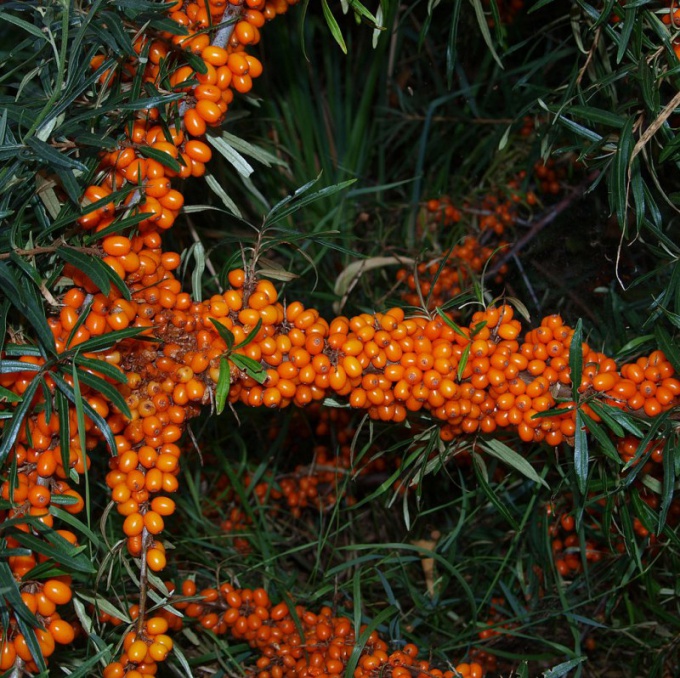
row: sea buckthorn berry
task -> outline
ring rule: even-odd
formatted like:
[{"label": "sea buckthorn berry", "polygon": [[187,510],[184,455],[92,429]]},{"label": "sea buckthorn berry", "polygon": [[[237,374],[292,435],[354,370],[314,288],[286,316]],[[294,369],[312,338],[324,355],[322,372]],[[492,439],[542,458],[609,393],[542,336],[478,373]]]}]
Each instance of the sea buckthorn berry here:
[{"label": "sea buckthorn berry", "polygon": [[227,51],[220,47],[211,45],[204,48],[201,53],[201,57],[203,60],[216,67],[222,66],[227,63],[229,55]]},{"label": "sea buckthorn berry", "polygon": [[164,552],[157,548],[152,548],[147,551],[146,558],[147,565],[153,572],[158,572],[166,568],[166,557]]},{"label": "sea buckthorn berry", "polygon": [[[215,124],[221,119],[223,114],[221,110],[215,102],[207,99],[202,99],[197,101],[195,109],[199,116],[208,124]],[[195,159],[203,161],[200,157]],[[191,157],[193,157],[189,151],[187,151]]]},{"label": "sea buckthorn berry", "polygon": [[58,580],[52,579],[45,582],[43,586],[43,593],[48,599],[58,605],[65,605],[71,600],[72,594],[70,586]]},{"label": "sea buckthorn berry", "polygon": [[204,143],[197,140],[193,140],[186,143],[185,149],[187,154],[191,159],[204,163],[209,163],[212,157],[212,150]]}]

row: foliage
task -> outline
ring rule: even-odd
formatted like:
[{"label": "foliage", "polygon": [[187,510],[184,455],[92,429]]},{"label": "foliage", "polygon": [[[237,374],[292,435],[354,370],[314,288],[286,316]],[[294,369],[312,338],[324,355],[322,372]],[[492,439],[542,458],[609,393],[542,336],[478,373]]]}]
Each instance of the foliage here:
[{"label": "foliage", "polygon": [[[263,28],[258,55],[265,68],[252,93],[230,102],[224,126],[208,128],[205,146],[214,157],[205,175],[182,176],[183,162],[149,146],[140,154],[161,163],[186,201],[174,227],[162,235],[167,266],[205,309],[217,309],[216,295],[236,290],[248,301],[257,277],[274,279],[290,305],[297,299],[329,318],[409,305],[415,315],[445,322],[454,335],[498,332],[481,310],[507,303],[533,321],[559,313],[574,331],[564,338],[569,379],[551,389],[552,403],[532,421],[573,414],[574,428],[553,444],[522,436],[515,427],[459,432],[424,410],[399,424],[372,419],[334,393],[321,408],[268,410],[240,405],[239,386],[267,380],[256,353],[262,323],[228,329],[214,313],[208,320],[220,363],[184,436],[175,514],[151,548],[169,561],[162,574],[135,553],[111,492],[109,456],[120,444],[116,422],[136,417],[129,378],[139,367],[136,356],[159,349],[145,326],[116,326],[79,344],[72,341],[95,313],[86,280],[121,307],[139,291],[106,262],[101,238],[142,232],[148,215],[137,207],[141,182],[88,194],[108,174],[101,155],[132,145],[134,125],[156,108],[166,142],[186,112],[186,93],[172,79],[185,62],[200,75],[203,60],[184,49],[162,63],[153,83],[142,75],[152,49],[143,32],[180,42],[188,33],[157,1],[3,2],[0,7],[0,99],[0,367],[2,490],[2,628],[23,635],[38,674],[58,668],[88,676],[119,658],[139,608],[172,619],[172,609],[185,611],[185,624],[158,675],[263,675],[254,644],[211,631],[206,610],[191,614],[196,592],[179,595],[187,578],[206,590],[227,581],[237,590],[262,587],[293,610],[291,624],[302,630],[306,613],[324,607],[349,618],[357,640],[346,675],[372,676],[373,629],[396,651],[415,643],[434,667],[478,660],[489,675],[665,676],[677,673],[680,439],[677,392],[655,410],[662,377],[648,376],[657,365],[680,374],[680,251],[678,242],[680,17],[668,2],[508,0],[306,3]],[[63,478],[52,480],[49,518],[19,499],[27,462],[17,452],[53,420]],[[635,407],[612,406],[613,390],[592,365],[611,358],[624,380],[638,368],[655,391]],[[32,597],[55,581],[72,584],[73,599],[53,618],[32,607]],[[87,293],[63,347],[54,336],[75,280]],[[50,659],[40,622],[64,639],[61,613],[79,635]],[[467,380],[474,360],[469,343],[456,366],[458,384]],[[88,215],[107,213],[115,205],[103,232],[83,226]],[[1,667],[14,677],[33,668],[13,661]],[[223,26],[208,22],[203,32],[213,40]],[[97,359],[119,353],[118,364]]]}]

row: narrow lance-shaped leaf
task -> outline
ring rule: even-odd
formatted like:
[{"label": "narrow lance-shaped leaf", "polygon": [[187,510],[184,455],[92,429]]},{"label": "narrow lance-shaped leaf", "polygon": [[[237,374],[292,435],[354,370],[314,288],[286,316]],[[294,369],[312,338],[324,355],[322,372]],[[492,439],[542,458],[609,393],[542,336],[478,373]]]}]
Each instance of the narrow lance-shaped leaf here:
[{"label": "narrow lance-shaped leaf", "polygon": [[90,560],[83,552],[83,547],[75,548],[65,539],[57,533],[53,533],[48,536],[50,541],[46,541],[28,533],[17,531],[13,536],[21,544],[31,549],[36,553],[49,557],[70,570],[85,573],[94,573],[96,569]]},{"label": "narrow lance-shaped leaf", "polygon": [[87,371],[76,369],[80,381],[94,389],[102,395],[120,410],[124,417],[131,419],[131,413],[125,399],[122,395],[114,386],[110,384],[104,379]]},{"label": "narrow lance-shaped leaf", "polygon": [[0,464],[4,463],[4,461],[15,442],[21,427],[28,412],[34,395],[40,384],[40,380],[35,376],[29,383],[23,395],[23,399],[19,406],[14,410],[14,414],[8,424],[6,421],[3,430],[2,442],[0,444]]},{"label": "narrow lance-shaped leaf", "polygon": [[328,5],[327,0],[322,0],[322,6],[323,14],[332,36],[343,52],[345,54],[347,54],[347,48],[340,28]]},{"label": "narrow lance-shaped leaf", "polygon": [[229,357],[237,367],[260,384],[263,384],[267,379],[266,371],[260,363],[253,359],[247,356],[239,354],[233,354]]},{"label": "narrow lance-shaped leaf", "polygon": [[241,342],[234,347],[235,349],[239,349],[244,347],[251,343],[254,339],[258,333],[262,325],[262,318],[259,318],[255,326]]},{"label": "narrow lance-shaped leaf", "polygon": [[210,318],[211,322],[212,322],[221,338],[224,340],[227,346],[227,351],[231,351],[234,345],[235,339],[234,334],[225,326],[216,319],[214,318]]},{"label": "narrow lance-shaped leaf", "polygon": [[492,439],[479,444],[487,453],[512,467],[526,477],[535,482],[541,484],[547,488],[549,487],[546,481],[538,475],[533,466],[522,456],[500,441]]},{"label": "narrow lance-shaped leaf", "polygon": [[577,409],[576,416],[574,439],[574,464],[578,487],[582,494],[585,494],[587,485],[589,459],[588,440],[585,425],[581,411]]},{"label": "narrow lance-shaped leaf", "polygon": [[[87,275],[97,287],[101,290],[103,294],[108,295],[110,290],[110,282],[109,278],[99,265],[95,263],[99,259],[71,247],[61,247],[56,250],[57,255],[61,257],[66,262],[72,265],[80,271]],[[101,263],[105,266],[107,264]]]},{"label": "narrow lance-shaped leaf", "polygon": [[667,515],[673,501],[676,476],[675,462],[674,458],[677,454],[678,437],[669,436],[664,442],[663,459],[663,469],[662,496],[658,522],[657,533],[661,532],[665,526]]},{"label": "narrow lance-shaped leaf", "polygon": [[610,205],[616,216],[620,227],[625,234],[627,230],[627,217],[629,165],[634,145],[632,130],[636,119],[631,116],[626,121],[621,131],[614,161],[614,165],[610,181]]},{"label": "narrow lance-shaped leaf", "polygon": [[466,368],[470,352],[471,345],[467,344],[464,348],[458,365],[457,372],[457,377],[458,381],[461,381],[463,373],[464,373]]},{"label": "narrow lance-shaped leaf", "polygon": [[216,407],[216,411],[218,415],[222,413],[226,405],[230,389],[231,383],[230,367],[227,359],[223,357],[220,359],[219,370],[219,377],[215,393]]},{"label": "narrow lance-shaped leaf", "polygon": [[680,348],[678,342],[673,340],[673,339],[663,325],[657,325],[655,328],[655,335],[660,348],[675,370],[676,374],[680,374]]},{"label": "narrow lance-shaped leaf", "polygon": [[519,525],[508,509],[505,503],[498,496],[487,480],[487,475],[484,461],[482,455],[473,452],[472,457],[476,478],[484,494],[498,511],[503,518],[509,523],[513,530],[520,530]]},{"label": "narrow lance-shaped leaf", "polygon": [[572,394],[574,402],[578,402],[579,396],[579,389],[581,381],[583,365],[582,344],[582,320],[579,318],[575,327],[573,335],[570,343],[569,358],[570,375],[572,382]]}]

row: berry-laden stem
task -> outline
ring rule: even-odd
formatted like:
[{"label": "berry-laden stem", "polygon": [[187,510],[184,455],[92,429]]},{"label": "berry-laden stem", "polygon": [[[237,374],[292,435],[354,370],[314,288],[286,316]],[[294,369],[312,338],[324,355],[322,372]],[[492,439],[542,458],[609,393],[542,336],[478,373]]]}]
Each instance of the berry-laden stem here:
[{"label": "berry-laden stem", "polygon": [[[145,83],[158,84],[163,62],[173,91],[185,92],[180,126],[155,124],[163,110],[142,111],[118,149],[101,157],[102,183],[86,188],[82,206],[104,205],[84,213],[77,222],[84,230],[103,231],[127,210],[142,217],[133,235],[117,234],[100,238],[101,257],[129,288],[130,301],[115,291],[105,294],[83,272],[66,265],[64,272],[74,283],[64,294],[62,308],[48,319],[58,353],[79,349],[92,374],[111,383],[125,401],[127,411],[85,383],[81,383],[82,400],[88,404],[84,450],[77,434],[69,442],[68,464],[53,450],[62,443],[59,429],[40,412],[29,414],[12,452],[22,479],[17,485],[8,518],[26,513],[31,464],[42,479],[55,479],[55,491],[73,496],[72,513],[80,512],[82,498],[65,483],[71,467],[83,474],[89,464],[88,453],[103,439],[104,422],[111,431],[117,455],[110,460],[106,481],[123,522],[129,554],[141,558],[139,620],[125,643],[124,662],[113,662],[104,673],[109,678],[120,678],[148,660],[163,661],[171,647],[164,625],[146,617],[148,570],[163,571],[166,558],[160,541],[149,542],[164,530],[164,518],[174,513],[181,451],[178,444],[188,421],[213,400],[225,359],[232,375],[228,401],[275,408],[306,405],[331,395],[379,420],[398,422],[421,411],[441,423],[442,439],[514,428],[522,440],[556,444],[573,439],[576,403],[556,401],[556,394],[572,385],[569,362],[573,332],[557,315],[548,316],[520,342],[522,328],[511,307],[488,308],[473,315],[470,325],[458,327],[441,315],[406,318],[401,309],[326,320],[297,301],[283,306],[272,283],[237,270],[230,273],[231,289],[204,302],[194,302],[172,272],[181,264],[179,255],[161,249],[161,233],[173,226],[185,199],[172,185],[173,178],[202,177],[211,158],[211,148],[201,140],[209,128],[220,125],[235,92],[246,93],[262,69],[258,60],[245,52],[246,46],[258,43],[260,25],[290,4],[278,2],[241,16],[242,6],[190,21],[189,35],[153,37],[147,64],[132,63]],[[653,417],[678,403],[680,385],[670,364],[660,350],[619,369],[612,359],[581,344],[584,368],[578,390],[582,397]],[[44,359],[22,355],[28,370],[1,375],[1,385],[23,398]],[[93,350],[89,340],[134,326],[140,336],[119,341],[106,350]],[[50,529],[49,495],[40,490],[35,493],[33,511]],[[17,581],[38,564],[34,554],[10,561]],[[58,605],[70,602],[71,587],[59,581],[51,587]],[[200,74],[181,59],[185,48],[204,61]],[[369,676],[383,664],[368,657],[356,677]],[[210,45],[204,29],[219,20],[226,20]],[[35,669],[20,658],[9,667],[18,675]],[[226,337],[237,346],[259,325],[259,330],[247,345],[229,352]],[[169,155],[165,164],[143,156],[148,149]],[[68,408],[70,431],[79,431],[76,408]],[[131,189],[127,202],[108,199],[121,188]],[[104,363],[119,369],[126,382],[114,379]],[[579,406],[596,422],[600,418],[586,403]],[[54,392],[57,372],[44,378]],[[242,597],[231,617],[241,618]],[[133,79],[123,68],[120,79]],[[40,390],[36,404],[45,404]],[[92,366],[102,360],[101,373]]]},{"label": "berry-laden stem", "polygon": [[242,16],[244,9],[244,5],[237,5],[227,4],[221,21],[221,25],[212,41],[212,45],[221,48],[226,48],[229,43],[233,33],[237,20]]},{"label": "berry-laden stem", "polygon": [[148,542],[150,534],[145,526],[142,531],[142,547],[139,577],[140,581],[139,596],[139,616],[137,620],[137,635],[142,636],[144,625],[146,618],[146,607],[148,592],[148,578],[147,569],[148,567],[146,558],[148,549]]}]

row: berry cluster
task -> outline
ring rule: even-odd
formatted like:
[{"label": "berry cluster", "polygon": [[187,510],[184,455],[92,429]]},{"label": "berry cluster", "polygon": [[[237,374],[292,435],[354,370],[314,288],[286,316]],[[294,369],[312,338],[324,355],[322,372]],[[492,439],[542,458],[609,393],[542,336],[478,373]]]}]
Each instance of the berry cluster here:
[{"label": "berry cluster", "polygon": [[[180,449],[176,444],[182,434],[185,420],[198,412],[197,404],[205,401],[205,384],[192,376],[208,366],[185,356],[186,363],[176,363],[171,339],[190,329],[180,318],[192,303],[172,273],[180,264],[179,254],[162,252],[160,233],[172,226],[185,201],[182,193],[172,187],[171,179],[203,175],[212,151],[202,138],[208,127],[219,125],[235,92],[246,92],[263,69],[257,59],[245,53],[246,46],[259,42],[259,28],[296,1],[241,0],[206,4],[171,2],[166,9],[180,32],[146,32],[133,43],[138,57],[102,71],[99,80],[106,87],[138,77],[162,90],[184,95],[171,112],[180,114],[181,124],[171,127],[155,123],[169,116],[158,108],[144,109],[127,127],[116,149],[101,156],[98,180],[84,191],[79,227],[101,233],[97,253],[120,283],[108,290],[68,263],[63,273],[72,283],[62,296],[60,312],[48,318],[56,354],[68,361],[78,351],[79,394],[86,413],[84,430],[79,424],[76,406],[64,404],[62,417],[52,411],[52,399],[62,392],[74,400],[74,376],[21,344],[7,346],[4,358],[18,357],[0,376],[1,386],[19,398],[30,397],[34,410],[16,432],[16,440],[2,478],[2,520],[7,521],[6,544],[12,554],[7,561],[19,585],[36,640],[28,645],[14,616],[4,630],[3,669],[38,670],[35,653],[36,642],[47,659],[54,650],[54,643],[70,643],[75,631],[44,598],[42,588],[59,589],[57,605],[71,600],[71,577],[65,576],[42,583],[31,576],[34,568],[49,559],[34,549],[36,539],[68,546],[75,555],[78,540],[70,530],[52,530],[54,521],[50,507],[56,504],[74,515],[84,509],[83,497],[65,481],[84,473],[91,464],[87,454],[102,441],[106,427],[114,437],[108,439],[113,455],[106,481],[123,522],[129,552],[154,571],[165,568],[165,549],[158,537],[176,504],[165,494],[176,492]],[[152,344],[137,340],[120,341],[120,334],[103,344],[100,337],[118,331],[143,338],[159,331],[164,338],[163,355]],[[120,235],[119,220],[135,225],[135,234]],[[100,69],[107,56],[97,55],[90,66]],[[129,658],[135,663],[141,654],[133,651]],[[10,411],[14,405],[3,403],[3,410]],[[141,639],[131,645],[138,650]]]},{"label": "berry cluster", "polygon": [[[185,615],[182,619],[167,608],[161,608],[155,617],[147,621],[142,637],[132,631],[125,636],[126,655],[118,662],[109,666],[105,672],[105,678],[118,678],[132,675],[128,667],[131,661],[137,661],[136,669],[141,675],[154,673],[153,648],[161,644],[167,649],[170,639],[164,634],[169,628],[178,632],[185,624],[192,622],[217,635],[230,635],[234,640],[247,642],[257,653],[250,665],[246,666],[246,675],[258,678],[324,678],[343,675],[359,640],[349,618],[335,615],[330,607],[323,607],[317,614],[298,604],[292,612],[286,602],[274,604],[265,589],[239,589],[226,582],[214,588],[199,589],[193,579],[185,579],[178,588],[172,583],[165,584],[172,595],[167,602]],[[354,673],[355,678],[378,678],[383,675],[398,678],[483,678],[483,669],[479,663],[462,663],[447,671],[435,668],[425,659],[418,659],[419,649],[412,643],[390,653],[387,643],[374,630],[363,644]],[[130,612],[133,619],[139,612],[134,607]],[[365,631],[363,625],[359,630],[359,636]]]},{"label": "berry cluster", "polygon": [[[185,200],[171,180],[202,175],[212,152],[201,136],[222,121],[234,91],[247,91],[262,67],[244,48],[257,42],[262,24],[294,3],[281,0],[231,0],[227,3],[169,3],[169,16],[183,31],[141,37],[135,45],[140,57],[99,75],[103,84],[131,79],[143,67],[142,80],[183,95],[173,112],[180,123],[170,128],[160,122],[173,117],[155,107],[144,111],[128,127],[116,149],[102,157],[99,179],[85,190],[80,227],[100,234],[97,252],[119,283],[109,290],[70,264],[63,271],[72,284],[61,297],[62,307],[48,319],[58,360],[50,360],[19,345],[7,346],[8,365],[0,383],[18,401],[23,397],[34,407],[21,425],[12,430],[14,445],[2,479],[3,514],[10,568],[21,589],[23,603],[36,621],[31,627],[44,657],[51,655],[55,643],[70,643],[75,629],[55,611],[72,597],[68,576],[39,581],[31,573],[47,557],[34,555],[36,540],[61,540],[77,551],[75,534],[53,528],[52,503],[74,514],[83,510],[83,498],[65,481],[87,471],[89,452],[105,439],[113,449],[106,478],[132,556],[140,558],[142,568],[160,571],[165,568],[164,520],[174,512],[181,450],[178,444],[187,420],[212,401],[226,382],[228,401],[273,408],[307,405],[333,394],[378,420],[400,422],[411,412],[423,412],[442,423],[441,437],[514,428],[523,440],[557,444],[574,436],[576,404],[572,402],[570,358],[573,332],[557,315],[548,316],[520,342],[522,328],[510,306],[490,307],[473,315],[470,325],[460,327],[444,316],[407,318],[401,309],[326,320],[300,302],[280,304],[275,286],[252,271],[234,270],[228,275],[232,289],[202,302],[193,301],[174,274],[181,257],[161,249],[161,233],[172,226]],[[316,615],[301,608],[306,648],[287,608],[270,605],[265,592],[240,592],[224,585],[186,607],[186,616],[200,618],[202,626],[246,640],[263,651],[259,676],[341,674],[356,642],[350,624],[326,611]],[[680,382],[660,350],[618,370],[613,360],[582,343],[581,408],[595,421],[600,420],[586,400],[655,416],[677,404]],[[125,637],[123,655],[106,669],[106,677],[153,675],[172,648],[168,619],[147,616],[141,607],[136,630]],[[392,674],[454,677],[415,660],[415,651],[387,654],[384,640],[370,636],[354,677]],[[40,669],[17,620],[4,621],[1,666]],[[489,200],[480,228],[498,235],[514,220],[512,205]],[[81,401],[86,415],[83,429],[75,405],[52,412],[57,393]],[[487,255],[471,242],[461,258],[481,265]],[[479,666],[459,665],[458,674],[479,676]],[[121,235],[120,217],[135,223],[135,231]],[[17,408],[15,402],[1,403],[3,416]],[[314,496],[313,482],[306,484],[305,497]],[[291,497],[302,493],[291,484],[286,496]],[[97,56],[94,69],[107,65]]]}]

